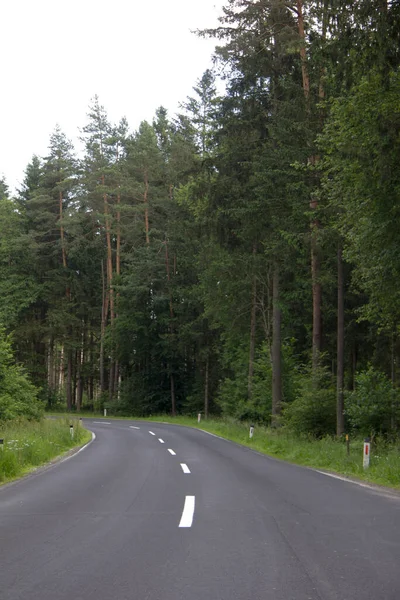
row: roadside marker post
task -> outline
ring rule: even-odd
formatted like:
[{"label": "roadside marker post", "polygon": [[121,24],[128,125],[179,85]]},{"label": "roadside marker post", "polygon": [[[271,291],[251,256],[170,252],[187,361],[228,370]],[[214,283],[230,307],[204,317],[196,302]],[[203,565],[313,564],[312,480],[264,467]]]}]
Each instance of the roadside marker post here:
[{"label": "roadside marker post", "polygon": [[249,436],[250,439],[252,439],[254,434],[254,425],[250,425]]},{"label": "roadside marker post", "polygon": [[202,422],[201,421],[201,413],[198,413],[198,423]]},{"label": "roadside marker post", "polygon": [[107,417],[107,410],[108,409],[104,408],[104,417]]},{"label": "roadside marker post", "polygon": [[363,468],[365,469],[369,467],[370,461],[370,438],[365,438],[364,442],[363,451]]},{"label": "roadside marker post", "polygon": [[2,451],[4,448],[4,439],[0,439],[0,447]]},{"label": "roadside marker post", "polygon": [[350,449],[349,434],[346,434],[346,439],[347,453],[348,457],[350,454]]},{"label": "roadside marker post", "polygon": [[70,426],[70,433],[71,439],[74,439],[74,428],[72,423]]}]

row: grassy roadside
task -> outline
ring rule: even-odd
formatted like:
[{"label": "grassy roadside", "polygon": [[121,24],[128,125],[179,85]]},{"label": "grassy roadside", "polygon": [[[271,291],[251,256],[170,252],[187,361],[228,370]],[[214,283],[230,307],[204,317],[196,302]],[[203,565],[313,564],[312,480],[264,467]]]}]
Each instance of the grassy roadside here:
[{"label": "grassy roadside", "polygon": [[[287,432],[272,430],[268,428],[257,426],[252,440],[249,439],[249,425],[231,420],[214,419],[202,420],[199,425],[196,418],[179,416],[174,418],[166,415],[161,415],[143,419],[135,417],[116,417],[107,415],[107,420],[124,418],[130,420],[161,422],[200,428],[268,455],[297,464],[314,468],[321,469],[384,486],[400,489],[400,441],[397,445],[389,445],[381,443],[372,449],[370,468],[365,472],[362,465],[362,455],[363,441],[359,439],[352,439],[350,445],[350,454],[348,457],[345,442],[326,437],[320,440],[299,438]],[[102,416],[89,413],[79,415],[98,419]]]},{"label": "grassy roadside", "polygon": [[181,417],[174,419],[170,417],[159,417],[158,420],[200,428],[258,451],[262,453],[297,464],[310,467],[329,471],[384,486],[400,489],[400,443],[396,446],[381,443],[372,450],[370,467],[365,472],[362,465],[363,445],[363,439],[350,440],[350,456],[347,455],[346,445],[344,441],[337,441],[329,437],[320,440],[300,438],[290,433],[259,426],[255,427],[253,439],[249,440],[249,425],[233,421],[221,420],[205,420],[198,424],[196,419]]},{"label": "grassy roadside", "polygon": [[45,419],[39,422],[30,422],[26,421],[18,423],[8,422],[0,425],[0,439],[3,439],[3,448],[0,452],[0,485],[23,476],[35,468],[44,464],[72,449],[88,442],[91,438],[91,434],[79,424],[79,420],[74,419],[74,438],[72,439],[70,433],[70,419],[53,420]]}]

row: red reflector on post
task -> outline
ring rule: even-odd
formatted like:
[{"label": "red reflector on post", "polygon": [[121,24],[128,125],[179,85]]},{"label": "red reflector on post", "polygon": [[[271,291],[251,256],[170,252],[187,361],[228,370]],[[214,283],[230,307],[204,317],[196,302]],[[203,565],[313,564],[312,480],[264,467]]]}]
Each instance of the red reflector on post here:
[{"label": "red reflector on post", "polygon": [[365,454],[368,455],[369,451],[369,446],[370,445],[366,444],[365,449]]}]

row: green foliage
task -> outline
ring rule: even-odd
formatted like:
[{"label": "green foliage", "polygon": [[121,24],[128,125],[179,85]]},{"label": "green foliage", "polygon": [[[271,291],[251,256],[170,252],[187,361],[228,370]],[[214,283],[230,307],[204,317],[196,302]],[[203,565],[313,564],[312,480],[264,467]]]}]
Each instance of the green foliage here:
[{"label": "green foliage", "polygon": [[367,436],[392,433],[396,430],[400,422],[400,391],[393,386],[390,380],[382,373],[376,370],[372,366],[356,375],[356,386],[354,391],[347,393],[345,403],[345,407],[346,415],[350,425],[354,430],[362,435]]},{"label": "green foliage", "polygon": [[327,367],[320,366],[313,371],[308,368],[305,369],[302,375],[299,379],[299,386],[296,397],[292,403],[286,405],[284,409],[284,424],[295,433],[300,435],[309,434],[316,437],[321,437],[327,434],[334,434],[336,427],[336,394],[335,381],[333,381],[332,376]]},{"label": "green foliage", "polygon": [[400,74],[393,71],[384,82],[380,73],[375,71],[360,81],[347,96],[335,100],[332,105],[331,114],[320,142],[326,153],[325,164],[326,175],[325,188],[330,197],[336,216],[336,225],[345,239],[345,258],[354,265],[353,280],[358,289],[367,294],[367,301],[361,312],[362,317],[391,330],[400,320],[400,299],[398,282],[400,278],[400,258],[398,246],[398,233],[400,226],[400,178],[398,166],[400,159]]},{"label": "green foliage", "polygon": [[[321,437],[335,432],[335,364],[344,362],[346,387],[353,386],[355,372],[369,363],[398,380],[400,304],[399,204],[400,118],[398,3],[389,2],[383,12],[379,2],[304,3],[304,39],[293,3],[228,0],[216,31],[202,32],[220,39],[214,58],[215,70],[208,70],[196,82],[192,95],[181,105],[182,113],[171,119],[165,107],[159,107],[153,119],[131,132],[125,119],[113,125],[96,96],[92,101],[84,131],[85,157],[77,162],[71,145],[58,127],[51,136],[48,156],[32,158],[16,201],[0,197],[0,320],[13,335],[17,356],[54,409],[67,401],[69,411],[107,406],[110,412],[143,416],[176,409],[177,414],[207,411],[267,425],[284,402],[285,414],[276,420],[297,433]],[[337,247],[344,255],[345,358],[337,361]],[[378,431],[393,432],[382,399],[376,413],[356,414],[358,400],[350,406],[348,418],[360,431],[381,418]],[[309,370],[310,347],[317,337],[318,307],[322,313],[321,346],[333,373],[324,368]],[[10,363],[7,373],[15,388],[22,373]],[[4,393],[3,413],[12,415],[13,395]],[[367,396],[377,394],[373,377],[364,383]],[[217,72],[223,73],[225,90],[218,95]],[[30,396],[21,382],[17,397]],[[316,282],[322,286],[322,299],[319,305]],[[9,193],[1,179],[0,196]]]},{"label": "green foliage", "polygon": [[23,417],[30,419],[38,419],[42,416],[43,408],[42,403],[37,399],[38,391],[30,382],[23,368],[13,363],[13,355],[9,338],[5,336],[4,329],[0,329],[0,421],[7,421]]},{"label": "green foliage", "polygon": [[35,256],[35,245],[25,232],[26,221],[24,217],[19,211],[16,202],[5,198],[0,198],[0,295],[1,299],[0,308],[0,321],[8,330],[15,328],[24,311],[36,301],[39,289],[37,282],[32,271],[32,260]]}]

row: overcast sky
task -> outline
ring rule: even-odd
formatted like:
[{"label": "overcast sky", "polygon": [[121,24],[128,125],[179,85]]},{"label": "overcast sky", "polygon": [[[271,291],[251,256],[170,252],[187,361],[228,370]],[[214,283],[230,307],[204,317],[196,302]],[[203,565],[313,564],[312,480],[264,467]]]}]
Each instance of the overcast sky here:
[{"label": "overcast sky", "polygon": [[11,188],[18,187],[23,177],[23,171],[34,153],[42,156],[46,155],[49,137],[56,124],[75,142],[80,128],[85,124],[87,109],[91,98],[97,93],[112,122],[116,122],[123,116],[127,117],[131,129],[136,128],[142,119],[151,120],[157,107],[163,105],[173,114],[178,108],[178,104],[189,95],[195,82],[210,65],[215,41],[199,39],[190,30],[215,26],[225,0],[67,0],[2,0],[0,10],[1,33],[0,40],[1,71],[0,146],[0,174],[4,175]]}]

